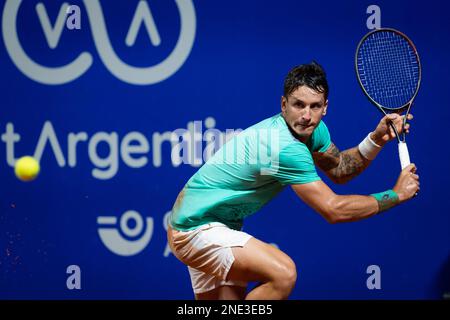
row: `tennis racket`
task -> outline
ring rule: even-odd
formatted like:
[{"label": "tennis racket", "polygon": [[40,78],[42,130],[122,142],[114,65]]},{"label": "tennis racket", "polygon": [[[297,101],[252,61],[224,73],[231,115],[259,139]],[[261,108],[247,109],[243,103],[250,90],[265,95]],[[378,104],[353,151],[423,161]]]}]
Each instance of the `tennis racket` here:
[{"label": "tennis racket", "polygon": [[[403,128],[404,128],[410,109],[419,89],[421,80],[421,66],[418,53],[412,41],[404,34],[394,29],[386,28],[382,28],[370,32],[363,37],[359,43],[356,51],[355,60],[355,69],[359,83],[364,93],[373,104],[382,112],[386,115],[389,113],[396,113],[400,114],[406,110],[403,120]],[[401,137],[392,122],[390,124],[396,135],[398,142],[398,149],[402,170],[410,164],[409,151],[406,143],[405,130],[402,130]]]}]

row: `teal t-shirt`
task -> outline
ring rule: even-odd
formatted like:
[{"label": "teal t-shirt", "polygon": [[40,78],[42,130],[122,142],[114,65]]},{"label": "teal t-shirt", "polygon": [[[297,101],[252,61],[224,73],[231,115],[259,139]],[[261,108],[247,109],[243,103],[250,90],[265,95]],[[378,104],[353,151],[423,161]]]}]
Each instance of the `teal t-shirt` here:
[{"label": "teal t-shirt", "polygon": [[240,230],[245,217],[254,213],[273,198],[287,185],[308,183],[319,180],[314,164],[311,152],[325,152],[331,144],[330,134],[325,124],[322,120],[305,145],[293,136],[281,114],[279,114],[262,121],[246,129],[223,145],[188,181],[179,195],[172,209],[172,213],[169,220],[172,227],[177,230],[186,231],[194,229],[201,225],[212,222],[221,222],[233,229]]}]

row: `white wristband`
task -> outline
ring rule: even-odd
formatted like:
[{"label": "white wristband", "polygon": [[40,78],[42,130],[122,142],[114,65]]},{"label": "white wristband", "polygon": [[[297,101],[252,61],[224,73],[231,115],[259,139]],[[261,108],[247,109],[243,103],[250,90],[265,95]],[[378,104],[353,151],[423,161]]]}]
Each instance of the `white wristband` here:
[{"label": "white wristband", "polygon": [[359,144],[358,148],[360,152],[366,159],[371,160],[375,159],[375,158],[381,149],[382,147],[377,144],[370,138],[372,132],[368,134],[368,136]]}]

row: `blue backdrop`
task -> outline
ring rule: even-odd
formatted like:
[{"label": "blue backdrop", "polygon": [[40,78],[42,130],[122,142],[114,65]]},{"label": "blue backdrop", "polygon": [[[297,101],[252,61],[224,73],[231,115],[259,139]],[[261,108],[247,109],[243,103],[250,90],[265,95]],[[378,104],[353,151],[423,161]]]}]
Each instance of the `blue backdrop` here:
[{"label": "blue backdrop", "polygon": [[[61,0],[2,0],[0,63],[1,102],[0,115],[0,299],[189,299],[193,297],[187,270],[167,249],[165,218],[182,186],[198,168],[188,164],[176,165],[176,156],[171,156],[170,133],[180,128],[192,130],[192,122],[197,121],[196,133],[203,148],[208,144],[207,133],[247,127],[278,112],[284,77],[291,67],[314,59],[326,68],[330,85],[329,110],[325,118],[334,142],[341,150],[355,146],[375,127],[381,116],[365,97],[359,87],[354,72],[354,53],[359,40],[369,30],[372,13],[366,10],[375,3],[380,9],[381,26],[399,29],[412,38],[419,51],[423,68],[422,86],[413,108],[414,120],[408,142],[412,160],[419,168],[421,191],[418,197],[377,217],[351,224],[331,225],[299,200],[289,188],[245,222],[244,230],[265,241],[275,244],[291,256],[297,264],[299,277],[291,299],[440,299],[450,288],[449,184],[450,174],[447,169],[450,153],[444,142],[448,134],[449,109],[446,96],[450,71],[448,5],[443,1],[319,1],[255,1],[157,0],[139,1],[73,0],[67,14]],[[360,176],[346,185],[336,186],[323,177],[336,192],[366,194],[382,191],[393,186],[400,169],[395,142],[386,146],[373,164]],[[14,176],[13,161],[24,155],[34,155],[40,160],[41,172],[35,182],[23,183]],[[381,289],[368,290],[368,266],[380,267]],[[69,289],[79,279],[82,289]],[[78,266],[78,273],[69,266]]]}]

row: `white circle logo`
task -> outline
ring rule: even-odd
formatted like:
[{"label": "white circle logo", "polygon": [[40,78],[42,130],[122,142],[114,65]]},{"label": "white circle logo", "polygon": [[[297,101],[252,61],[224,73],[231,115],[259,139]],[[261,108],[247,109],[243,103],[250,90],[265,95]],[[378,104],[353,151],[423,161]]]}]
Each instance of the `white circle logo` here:
[{"label": "white circle logo", "polygon": [[[123,214],[120,220],[120,227],[122,231],[126,236],[130,237],[134,237],[138,235],[142,232],[143,228],[143,219],[140,215],[140,214],[135,211],[127,211],[127,212]],[[131,219],[134,220],[136,224],[134,228],[130,228],[128,225],[128,221]]]},{"label": "white circle logo", "polygon": [[[185,62],[191,51],[195,39],[196,27],[196,16],[192,0],[174,0],[180,13],[180,22],[181,28],[178,40],[173,50],[166,59],[156,65],[148,67],[136,67],[128,65],[119,58],[111,44],[107,30],[102,8],[98,0],[83,0],[87,13],[95,46],[104,65],[115,77],[127,83],[137,85],[148,85],[160,82],[168,78],[178,71]],[[17,20],[18,12],[23,0],[7,0],[3,11],[2,24],[3,37],[8,54],[18,69],[29,78],[40,83],[50,85],[61,85],[75,80],[80,77],[91,67],[93,60],[91,53],[83,52],[73,61],[65,66],[48,68],[39,64],[31,59],[24,50],[19,40],[17,32]],[[159,38],[148,4],[145,0],[140,0],[137,7],[126,41],[127,45],[133,42],[139,30],[137,26],[144,23],[153,41],[158,42]],[[41,25],[50,47],[56,47],[64,27],[63,23],[57,21],[64,21],[69,4],[63,3],[56,23],[52,30],[44,4],[39,3],[36,8]]]}]

